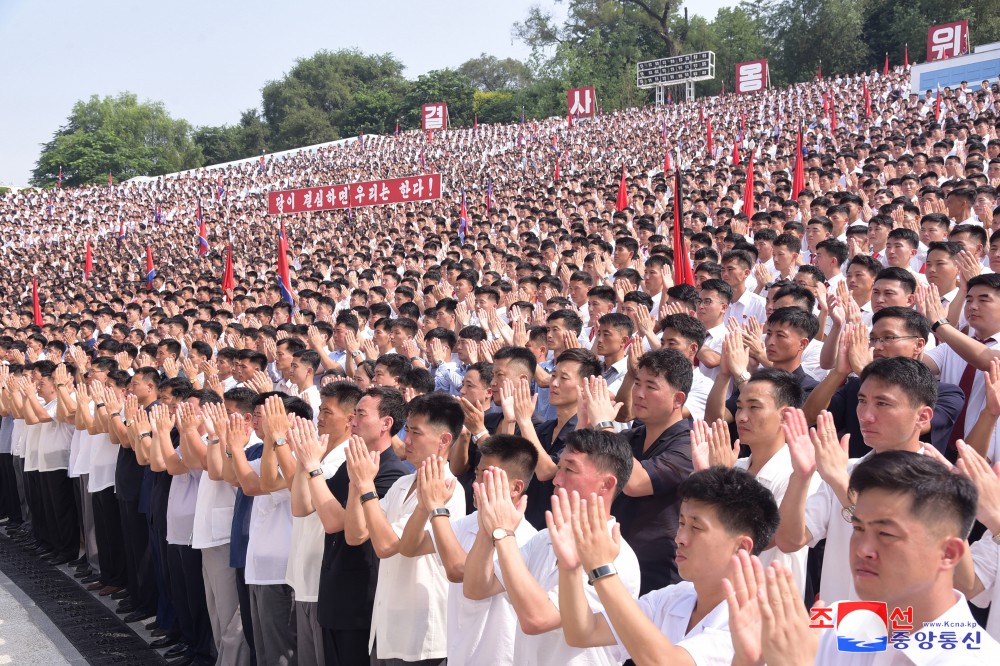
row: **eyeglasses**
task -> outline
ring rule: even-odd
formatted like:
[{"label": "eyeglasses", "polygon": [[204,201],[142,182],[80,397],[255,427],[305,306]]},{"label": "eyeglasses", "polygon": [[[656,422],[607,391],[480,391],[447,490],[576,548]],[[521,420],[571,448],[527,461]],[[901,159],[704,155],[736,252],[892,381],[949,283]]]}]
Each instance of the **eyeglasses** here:
[{"label": "eyeglasses", "polygon": [[721,301],[716,301],[712,299],[695,299],[696,306],[705,305],[710,306],[716,303],[721,303]]},{"label": "eyeglasses", "polygon": [[873,347],[882,344],[890,344],[899,340],[914,339],[921,336],[917,336],[912,335],[908,336],[891,336],[873,337],[869,337],[869,346]]}]

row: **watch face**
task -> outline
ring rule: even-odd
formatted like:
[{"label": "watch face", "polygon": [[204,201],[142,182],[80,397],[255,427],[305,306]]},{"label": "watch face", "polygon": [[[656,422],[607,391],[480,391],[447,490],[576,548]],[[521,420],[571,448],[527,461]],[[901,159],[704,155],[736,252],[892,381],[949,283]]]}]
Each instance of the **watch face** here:
[{"label": "watch face", "polygon": [[496,528],[492,533],[493,539],[495,540],[504,538],[508,535],[506,530],[502,528]]}]

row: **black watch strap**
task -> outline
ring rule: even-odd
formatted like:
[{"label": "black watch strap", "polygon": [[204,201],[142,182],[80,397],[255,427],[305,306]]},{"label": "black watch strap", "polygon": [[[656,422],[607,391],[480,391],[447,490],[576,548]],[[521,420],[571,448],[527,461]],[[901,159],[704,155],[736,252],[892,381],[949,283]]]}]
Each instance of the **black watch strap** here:
[{"label": "black watch strap", "polygon": [[371,500],[377,500],[379,495],[374,491],[368,491],[360,496],[360,500],[362,504],[363,504]]}]

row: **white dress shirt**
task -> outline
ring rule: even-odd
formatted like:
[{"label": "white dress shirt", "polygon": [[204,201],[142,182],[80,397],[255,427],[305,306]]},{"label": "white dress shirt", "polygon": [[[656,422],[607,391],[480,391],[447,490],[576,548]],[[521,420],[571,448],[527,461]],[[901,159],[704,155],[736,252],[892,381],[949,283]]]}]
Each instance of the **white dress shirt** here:
[{"label": "white dress shirt", "polygon": [[971,555],[974,563],[975,573],[984,587],[984,591],[969,601],[982,608],[990,607],[991,611],[986,626],[987,631],[993,639],[1000,640],[1000,585],[997,577],[1000,572],[1000,546],[992,541],[993,533],[987,530],[981,539],[971,545]]},{"label": "white dress shirt", "polygon": [[766,311],[766,299],[747,288],[739,298],[728,306],[724,318],[727,321],[734,317],[741,325],[752,317],[756,319],[762,324],[767,320]]}]

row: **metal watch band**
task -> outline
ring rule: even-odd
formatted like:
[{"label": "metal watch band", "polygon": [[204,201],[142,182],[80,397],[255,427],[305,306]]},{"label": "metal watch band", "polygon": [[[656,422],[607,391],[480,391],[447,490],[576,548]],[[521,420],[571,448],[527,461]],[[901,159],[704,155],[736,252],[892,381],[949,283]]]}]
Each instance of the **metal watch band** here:
[{"label": "metal watch band", "polygon": [[615,424],[611,421],[602,421],[595,424],[595,429],[609,429],[607,428],[613,429]]},{"label": "metal watch band", "polygon": [[374,491],[370,491],[361,495],[360,500],[362,504],[363,504],[371,500],[377,500],[379,495]]},{"label": "metal watch band", "polygon": [[593,586],[596,581],[602,578],[613,575],[617,575],[617,570],[613,564],[604,564],[588,572],[588,583]]},{"label": "metal watch band", "polygon": [[[309,478],[313,478],[319,476],[323,474],[323,469],[321,468],[322,467],[311,470],[309,473]],[[361,500],[364,501],[364,499]]]},{"label": "metal watch band", "polygon": [[285,438],[276,438],[274,442],[274,447],[284,446],[287,442]]},{"label": "metal watch band", "polygon": [[434,518],[439,516],[443,516],[450,517],[450,510],[445,507],[434,508],[430,513],[429,518],[433,519]]}]

